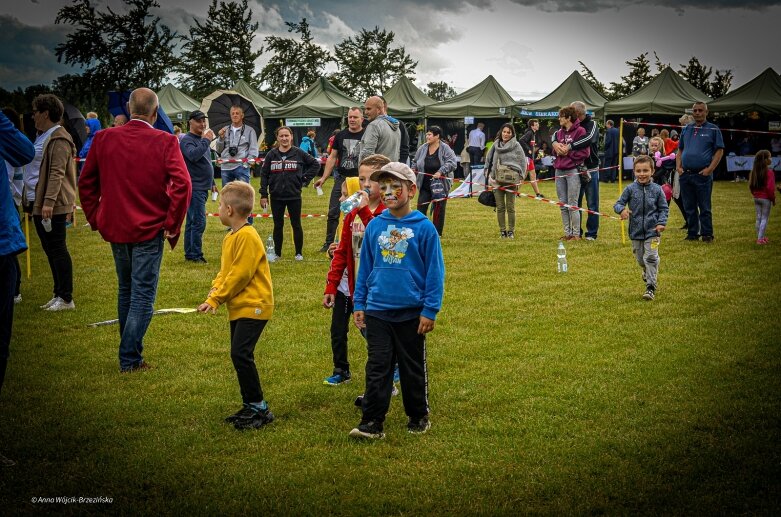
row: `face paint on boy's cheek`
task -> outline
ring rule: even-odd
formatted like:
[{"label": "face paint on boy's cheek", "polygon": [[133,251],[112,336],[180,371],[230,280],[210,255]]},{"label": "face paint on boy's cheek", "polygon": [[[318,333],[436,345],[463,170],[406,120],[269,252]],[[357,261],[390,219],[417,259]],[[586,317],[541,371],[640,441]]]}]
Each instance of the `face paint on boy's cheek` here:
[{"label": "face paint on boy's cheek", "polygon": [[400,182],[396,181],[384,181],[380,183],[380,192],[384,200],[397,200],[401,197],[402,193],[402,186]]}]

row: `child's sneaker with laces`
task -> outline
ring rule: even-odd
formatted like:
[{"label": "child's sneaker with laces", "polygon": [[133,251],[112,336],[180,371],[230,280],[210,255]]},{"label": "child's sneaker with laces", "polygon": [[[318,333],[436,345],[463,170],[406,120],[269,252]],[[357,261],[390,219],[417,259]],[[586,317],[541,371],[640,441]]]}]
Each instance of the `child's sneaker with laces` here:
[{"label": "child's sneaker with laces", "polygon": [[350,431],[349,436],[353,438],[362,439],[384,439],[385,435],[383,431],[383,424],[378,422],[372,421],[365,422],[363,420],[358,426]]},{"label": "child's sneaker with laces", "polygon": [[332,386],[336,386],[345,383],[350,382],[352,376],[348,373],[336,373],[331,376],[323,380],[324,385]]},{"label": "child's sneaker with laces", "polygon": [[422,434],[428,431],[431,426],[430,421],[428,415],[426,415],[418,419],[410,417],[408,421],[407,428],[408,432],[412,434]]},{"label": "child's sneaker with laces", "polygon": [[245,418],[235,421],[234,424],[235,429],[240,430],[258,429],[270,423],[274,420],[274,416],[269,409],[266,409],[258,411],[250,410],[254,412],[249,418]]},{"label": "child's sneaker with laces", "polygon": [[234,423],[240,420],[245,419],[252,417],[256,413],[246,403],[240,410],[224,419],[225,423]]},{"label": "child's sneaker with laces", "polygon": [[655,290],[652,286],[648,286],[644,294],[643,295],[643,299],[649,301],[653,301],[655,298]]}]

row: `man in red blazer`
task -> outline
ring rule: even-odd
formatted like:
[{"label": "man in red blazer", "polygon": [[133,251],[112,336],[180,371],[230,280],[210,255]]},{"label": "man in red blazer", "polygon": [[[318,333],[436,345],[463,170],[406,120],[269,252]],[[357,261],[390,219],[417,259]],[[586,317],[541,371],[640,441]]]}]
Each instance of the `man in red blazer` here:
[{"label": "man in red blazer", "polygon": [[131,119],[127,124],[97,132],[79,180],[79,192],[83,210],[92,230],[96,230],[111,244],[118,280],[118,313],[120,328],[119,362],[121,373],[150,369],[143,359],[143,338],[151,320],[157,288],[164,238],[175,247],[191,195],[191,180],[182,156],[177,137],[153,128],[157,116],[158,100],[154,91],[140,87],[131,93],[129,104]]}]

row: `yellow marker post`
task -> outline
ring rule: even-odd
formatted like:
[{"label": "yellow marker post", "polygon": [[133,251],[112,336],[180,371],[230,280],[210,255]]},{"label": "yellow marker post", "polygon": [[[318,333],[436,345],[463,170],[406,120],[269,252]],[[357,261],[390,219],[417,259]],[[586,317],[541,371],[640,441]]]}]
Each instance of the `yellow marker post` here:
[{"label": "yellow marker post", "polygon": [[29,215],[25,211],[24,215],[25,219],[25,238],[27,247],[26,256],[27,274],[27,278],[30,279],[31,277],[31,263],[30,248],[29,225]]},{"label": "yellow marker post", "polygon": [[[624,146],[623,133],[624,119],[620,118],[619,137],[619,145],[618,168],[618,195],[620,196],[623,191],[622,181],[623,171],[623,152]],[[622,244],[626,244],[626,232],[625,221],[621,219],[621,234]]]}]

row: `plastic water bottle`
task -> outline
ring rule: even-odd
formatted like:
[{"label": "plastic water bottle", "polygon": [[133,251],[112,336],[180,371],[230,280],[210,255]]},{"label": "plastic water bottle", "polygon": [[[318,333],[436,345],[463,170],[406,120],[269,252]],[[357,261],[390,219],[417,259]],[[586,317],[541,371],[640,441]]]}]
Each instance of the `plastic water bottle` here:
[{"label": "plastic water bottle", "polygon": [[[340,205],[340,209],[344,214],[348,214],[360,204],[361,200],[361,190],[353,194],[342,202]],[[369,190],[368,189],[364,191],[368,194]]]},{"label": "plastic water bottle", "polygon": [[568,269],[566,254],[566,250],[564,245],[562,241],[560,241],[558,246],[557,255],[557,271],[560,273],[567,273]]},{"label": "plastic water bottle", "polygon": [[277,257],[275,250],[273,235],[269,235],[266,241],[266,252],[268,260],[272,262],[276,261]]}]

